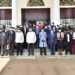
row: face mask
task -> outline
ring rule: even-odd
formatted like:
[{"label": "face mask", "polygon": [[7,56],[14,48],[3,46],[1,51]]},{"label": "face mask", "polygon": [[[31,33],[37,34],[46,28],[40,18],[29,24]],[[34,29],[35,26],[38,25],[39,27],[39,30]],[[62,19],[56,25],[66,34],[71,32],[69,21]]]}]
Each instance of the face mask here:
[{"label": "face mask", "polygon": [[20,30],[17,31],[20,32]]},{"label": "face mask", "polygon": [[32,30],[33,29],[30,29],[30,33]]},{"label": "face mask", "polygon": [[61,32],[61,30],[58,31]]},{"label": "face mask", "polygon": [[41,31],[44,32],[44,30]]},{"label": "face mask", "polygon": [[45,30],[47,27],[48,26],[45,26]]},{"label": "face mask", "polygon": [[38,28],[38,26],[35,27]]},{"label": "face mask", "polygon": [[1,33],[3,31],[1,30],[0,30]]},{"label": "face mask", "polygon": [[11,31],[14,29],[10,28]]}]

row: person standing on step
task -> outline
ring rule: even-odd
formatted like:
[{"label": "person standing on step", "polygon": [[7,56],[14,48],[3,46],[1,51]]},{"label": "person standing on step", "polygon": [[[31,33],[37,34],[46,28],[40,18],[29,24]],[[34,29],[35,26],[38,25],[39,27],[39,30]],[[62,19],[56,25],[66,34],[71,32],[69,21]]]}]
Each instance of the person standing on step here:
[{"label": "person standing on step", "polygon": [[46,51],[47,43],[47,35],[45,31],[44,30],[43,28],[39,34],[39,41],[40,39],[39,43],[40,51],[40,55],[42,55],[44,51],[44,56],[45,55],[47,55]]},{"label": "person standing on step", "polygon": [[72,37],[73,41],[73,47],[72,52],[75,56],[75,29],[74,29]]},{"label": "person standing on step", "polygon": [[20,52],[20,55],[23,55],[23,47],[24,39],[24,35],[22,31],[18,28],[17,29],[15,35],[15,40],[17,52],[17,54],[18,56]]},{"label": "person standing on step", "polygon": [[24,35],[24,39],[23,48],[26,49],[27,49],[26,37],[28,30],[27,26],[25,25],[23,26],[21,31],[22,31]]},{"label": "person standing on step", "polygon": [[2,41],[2,49],[1,47],[2,51],[2,56],[7,55],[7,53],[6,46],[7,48],[6,43],[6,33],[3,29],[2,33],[2,37],[1,35]]},{"label": "person standing on step", "polygon": [[27,32],[26,41],[28,45],[28,56],[33,55],[34,55],[34,45],[36,42],[36,35],[34,31],[33,32],[32,28],[30,28],[28,34]]},{"label": "person standing on step", "polygon": [[14,32],[12,27],[9,26],[9,30],[6,31],[6,35],[7,43],[7,47],[9,48],[9,52],[8,50],[10,56],[14,55],[14,51],[15,39],[15,32]]},{"label": "person standing on step", "polygon": [[59,55],[63,55],[62,54],[64,43],[64,32],[59,28],[57,32],[57,49],[59,53]]},{"label": "person standing on step", "polygon": [[48,36],[48,41],[50,48],[51,55],[55,55],[56,50],[57,38],[56,27],[54,26],[52,26]]},{"label": "person standing on step", "polygon": [[64,37],[65,50],[66,54],[65,52],[66,56],[68,53],[72,54],[72,34],[70,32],[69,28],[68,28],[66,33]]}]

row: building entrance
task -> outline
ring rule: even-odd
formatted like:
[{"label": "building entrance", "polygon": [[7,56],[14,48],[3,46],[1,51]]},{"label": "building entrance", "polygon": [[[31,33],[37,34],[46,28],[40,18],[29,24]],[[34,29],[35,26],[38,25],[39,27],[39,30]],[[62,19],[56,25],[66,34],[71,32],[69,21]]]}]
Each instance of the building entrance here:
[{"label": "building entrance", "polygon": [[44,25],[48,23],[49,25],[50,21],[50,8],[41,8],[43,9],[39,8],[37,9],[22,9],[22,25],[26,24],[24,23],[29,23],[27,24],[31,23],[32,27],[35,23],[35,25],[39,25],[39,23]]}]

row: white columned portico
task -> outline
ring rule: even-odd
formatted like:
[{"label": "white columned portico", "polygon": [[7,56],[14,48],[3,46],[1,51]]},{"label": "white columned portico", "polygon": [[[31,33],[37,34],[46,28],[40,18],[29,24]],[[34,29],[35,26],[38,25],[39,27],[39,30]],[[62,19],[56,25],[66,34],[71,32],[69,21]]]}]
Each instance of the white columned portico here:
[{"label": "white columned portico", "polygon": [[18,22],[17,9],[17,0],[12,0],[12,27],[15,27],[15,29],[18,23],[16,22]]},{"label": "white columned portico", "polygon": [[60,0],[53,0],[52,4],[51,13],[51,24],[53,21],[56,26],[59,25],[60,25]]}]

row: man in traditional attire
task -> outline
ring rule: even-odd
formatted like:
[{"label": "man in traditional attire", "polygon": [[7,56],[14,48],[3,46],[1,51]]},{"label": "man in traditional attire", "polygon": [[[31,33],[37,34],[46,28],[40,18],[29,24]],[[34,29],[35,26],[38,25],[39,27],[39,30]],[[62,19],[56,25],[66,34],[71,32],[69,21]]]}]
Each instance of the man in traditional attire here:
[{"label": "man in traditional attire", "polygon": [[67,29],[67,31],[64,37],[65,48],[66,56],[68,53],[68,51],[71,55],[72,53],[72,34],[71,34],[69,29]]}]

